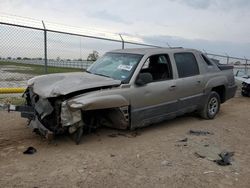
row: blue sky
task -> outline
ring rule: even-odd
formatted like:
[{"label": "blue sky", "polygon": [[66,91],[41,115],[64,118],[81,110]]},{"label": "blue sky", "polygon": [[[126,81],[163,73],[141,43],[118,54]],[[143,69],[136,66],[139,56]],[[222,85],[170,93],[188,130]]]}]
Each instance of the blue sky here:
[{"label": "blue sky", "polygon": [[126,33],[143,38],[145,42],[166,46],[168,44],[172,46],[181,46],[201,49],[205,49],[208,52],[224,54],[227,53],[234,56],[250,57],[250,0],[153,0],[128,0],[124,1],[114,0],[74,0],[70,1],[62,0],[45,0],[41,1],[33,0],[0,0],[0,13],[4,13],[32,18],[81,27],[89,27],[98,30],[103,30],[115,33]]}]

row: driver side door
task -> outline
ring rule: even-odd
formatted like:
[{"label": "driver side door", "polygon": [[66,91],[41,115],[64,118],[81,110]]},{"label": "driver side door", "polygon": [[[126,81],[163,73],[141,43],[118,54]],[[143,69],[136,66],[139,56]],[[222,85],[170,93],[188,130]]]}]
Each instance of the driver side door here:
[{"label": "driver side door", "polygon": [[134,85],[132,89],[131,98],[131,123],[132,127],[141,127],[167,119],[175,117],[178,106],[178,98],[176,95],[176,84],[173,78],[173,73],[171,63],[169,58],[167,54],[160,54],[151,56],[147,59],[139,74],[144,73],[151,74],[152,78],[151,82],[143,85]]}]

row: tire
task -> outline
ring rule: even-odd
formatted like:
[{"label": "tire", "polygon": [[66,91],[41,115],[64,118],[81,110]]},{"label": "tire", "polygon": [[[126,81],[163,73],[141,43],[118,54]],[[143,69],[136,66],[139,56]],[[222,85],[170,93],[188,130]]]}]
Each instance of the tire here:
[{"label": "tire", "polygon": [[214,119],[218,112],[219,112],[220,108],[221,100],[220,102],[220,97],[217,92],[213,91],[211,91],[203,108],[200,112],[201,117],[205,119]]},{"label": "tire", "polygon": [[241,90],[241,95],[245,97],[250,97],[250,92],[246,93],[248,92],[242,91]]},{"label": "tire", "polygon": [[246,92],[241,91],[241,95],[245,97],[248,96],[244,93]]}]

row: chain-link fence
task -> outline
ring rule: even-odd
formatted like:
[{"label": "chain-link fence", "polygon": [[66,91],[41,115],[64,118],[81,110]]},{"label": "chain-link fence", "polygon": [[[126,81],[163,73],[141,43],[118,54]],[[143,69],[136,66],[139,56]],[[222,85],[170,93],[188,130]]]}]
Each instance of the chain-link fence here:
[{"label": "chain-link fence", "polygon": [[207,53],[208,56],[215,61],[222,64],[229,64],[234,66],[234,72],[235,76],[239,76],[240,77],[245,76],[249,76],[250,74],[250,60],[246,58],[232,57],[228,55],[223,55],[213,54]]},{"label": "chain-link fence", "polygon": [[[101,31],[96,29],[90,29],[67,26],[36,20],[12,16],[6,15],[0,17],[0,88],[19,87],[25,87],[28,79],[36,75],[63,72],[82,71],[92,64],[98,57],[103,55],[105,52],[116,49],[127,48],[152,47],[160,47],[158,46],[145,44],[141,38],[127,35],[116,34],[105,31]],[[235,73],[240,70],[246,74],[250,74],[248,71],[250,60],[233,57],[214,54],[207,54],[212,58],[224,64],[233,64],[236,68]]]},{"label": "chain-link fence", "polygon": [[106,31],[100,31],[96,29],[90,29],[67,26],[36,20],[7,15],[1,16],[0,21],[0,88],[19,87],[25,87],[27,80],[36,75],[64,72],[83,71],[95,61],[98,57],[103,55],[105,52],[116,49],[136,47],[157,47],[152,45],[143,44],[141,39],[135,37],[111,33]]}]

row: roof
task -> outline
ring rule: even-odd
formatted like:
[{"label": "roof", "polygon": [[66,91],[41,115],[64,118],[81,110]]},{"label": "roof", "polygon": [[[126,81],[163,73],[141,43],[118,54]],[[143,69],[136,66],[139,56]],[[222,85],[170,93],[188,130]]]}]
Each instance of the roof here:
[{"label": "roof", "polygon": [[147,54],[158,53],[169,53],[186,52],[196,52],[199,50],[185,48],[180,47],[176,48],[134,48],[124,49],[114,50],[110,52],[120,53],[124,53],[139,54],[143,55]]}]

